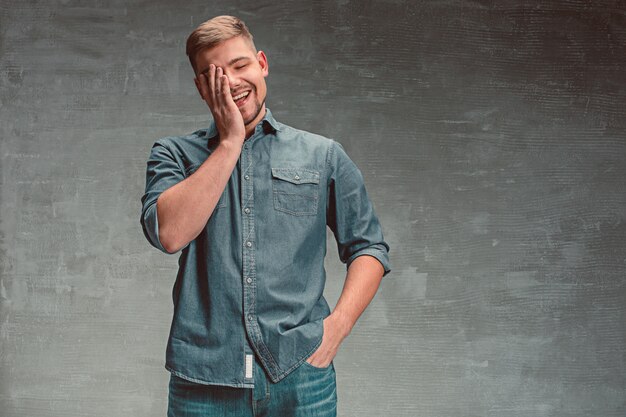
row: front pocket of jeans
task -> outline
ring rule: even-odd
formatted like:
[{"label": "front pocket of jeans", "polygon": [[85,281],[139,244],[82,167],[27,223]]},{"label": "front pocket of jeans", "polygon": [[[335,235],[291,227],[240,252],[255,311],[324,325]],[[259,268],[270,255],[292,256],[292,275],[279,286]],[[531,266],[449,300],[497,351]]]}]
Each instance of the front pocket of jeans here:
[{"label": "front pocket of jeans", "polygon": [[[216,206],[216,208],[220,208],[225,207],[229,204],[226,203],[228,202],[227,193],[227,186],[222,193],[218,202]],[[199,168],[201,164],[197,164],[189,167],[185,169],[185,177],[187,178],[191,175]]]},{"label": "front pocket of jeans", "polygon": [[321,370],[319,371],[328,370],[332,365],[332,360],[331,362],[328,366],[323,368],[314,366],[305,360],[303,363],[303,365],[307,366],[315,370]]},{"label": "front pocket of jeans", "polygon": [[290,167],[271,167],[272,180],[273,202],[276,210],[296,216],[311,215],[316,215],[318,210],[319,190],[319,171],[304,168]]}]

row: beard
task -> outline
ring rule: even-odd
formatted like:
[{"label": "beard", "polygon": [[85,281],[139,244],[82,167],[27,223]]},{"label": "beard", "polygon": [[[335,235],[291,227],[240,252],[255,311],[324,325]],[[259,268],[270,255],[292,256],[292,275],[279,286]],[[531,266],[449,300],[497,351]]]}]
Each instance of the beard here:
[{"label": "beard", "polygon": [[265,98],[263,98],[263,101],[259,103],[257,94],[257,90],[255,85],[250,85],[250,94],[254,96],[252,97],[255,101],[251,101],[250,105],[254,106],[253,114],[249,117],[243,119],[243,123],[247,126],[251,123],[258,117],[262,110],[265,103]]},{"label": "beard", "polygon": [[260,104],[256,99],[256,89],[254,90],[255,98],[255,109],[254,114],[247,119],[244,120],[244,124],[247,125],[253,122],[258,116],[263,108],[263,107],[265,103],[265,99]]}]

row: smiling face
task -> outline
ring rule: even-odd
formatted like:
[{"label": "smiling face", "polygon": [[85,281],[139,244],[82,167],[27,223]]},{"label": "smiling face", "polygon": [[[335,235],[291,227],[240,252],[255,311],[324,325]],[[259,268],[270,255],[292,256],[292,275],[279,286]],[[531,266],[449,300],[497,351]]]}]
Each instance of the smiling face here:
[{"label": "smiling face", "polygon": [[261,121],[265,114],[265,102],[267,90],[265,80],[268,74],[268,65],[266,55],[261,50],[256,54],[251,44],[241,36],[236,36],[220,43],[213,47],[199,51],[195,56],[196,86],[199,87],[198,75],[202,73],[209,75],[209,64],[213,64],[217,67],[221,67],[225,75],[227,75],[230,83],[231,94],[242,115],[247,131],[253,129]]}]

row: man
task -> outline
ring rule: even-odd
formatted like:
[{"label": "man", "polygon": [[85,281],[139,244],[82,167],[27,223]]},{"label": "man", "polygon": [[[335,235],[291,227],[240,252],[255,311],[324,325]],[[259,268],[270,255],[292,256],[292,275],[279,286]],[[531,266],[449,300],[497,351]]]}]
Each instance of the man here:
[{"label": "man", "polygon": [[[248,416],[335,416],[337,400],[334,358],[339,347],[374,296],[382,277],[389,272],[388,246],[364,186],[362,174],[337,141],[279,123],[265,105],[268,62],[264,51],[257,51],[246,25],[234,16],[219,16],[201,24],[187,39],[187,51],[195,76],[195,85],[214,118],[210,127],[185,136],[161,138],[153,145],[147,165],[146,190],[142,200],[141,224],[147,240],[161,251],[172,254],[181,251],[178,274],[173,289],[174,314],[168,341],[165,367],[170,371],[168,416]],[[343,290],[332,315],[323,294],[325,281],[326,225],[334,232],[341,261],[349,266]]]}]

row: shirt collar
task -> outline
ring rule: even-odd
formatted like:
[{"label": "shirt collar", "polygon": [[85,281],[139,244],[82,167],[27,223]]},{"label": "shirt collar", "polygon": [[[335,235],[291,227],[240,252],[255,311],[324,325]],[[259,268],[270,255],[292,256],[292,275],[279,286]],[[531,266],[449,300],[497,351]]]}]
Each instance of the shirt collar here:
[{"label": "shirt collar", "polygon": [[[270,109],[266,105],[266,111],[265,115],[259,124],[262,124],[266,132],[271,131],[280,131],[281,129],[280,123],[275,120],[272,114]],[[210,126],[206,130],[206,137],[210,140],[218,136],[219,133],[215,123],[212,119]]]}]

